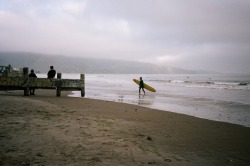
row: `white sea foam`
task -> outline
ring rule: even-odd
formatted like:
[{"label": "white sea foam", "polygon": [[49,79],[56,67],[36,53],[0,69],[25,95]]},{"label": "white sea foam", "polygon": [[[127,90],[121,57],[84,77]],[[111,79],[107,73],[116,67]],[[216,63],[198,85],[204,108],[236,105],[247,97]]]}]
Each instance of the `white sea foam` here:
[{"label": "white sea foam", "polygon": [[[166,75],[151,75],[143,74],[145,75],[117,74],[86,74],[85,77],[86,86],[85,84],[86,95],[85,97],[89,98],[134,104],[157,109],[175,112],[212,120],[221,121],[242,125],[250,127],[250,76],[228,75]],[[134,78],[138,78],[142,75],[144,82],[154,87],[158,91],[154,93],[146,91],[146,95],[138,95],[138,85],[131,80]],[[66,74],[62,73],[62,78],[80,79],[80,74]],[[73,97],[80,97],[80,92],[74,92]],[[37,76],[46,77],[46,74],[42,75]],[[243,81],[246,85],[240,85]]]}]

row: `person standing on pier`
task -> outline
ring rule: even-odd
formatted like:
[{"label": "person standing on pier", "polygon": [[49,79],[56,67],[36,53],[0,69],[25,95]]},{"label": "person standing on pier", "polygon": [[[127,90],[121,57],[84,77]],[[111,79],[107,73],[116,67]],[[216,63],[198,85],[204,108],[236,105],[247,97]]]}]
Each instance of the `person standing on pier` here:
[{"label": "person standing on pier", "polygon": [[[34,73],[34,69],[31,69],[31,72],[28,76],[31,78],[37,78],[36,74]],[[35,88],[34,87],[30,87],[30,95],[35,95]]]}]

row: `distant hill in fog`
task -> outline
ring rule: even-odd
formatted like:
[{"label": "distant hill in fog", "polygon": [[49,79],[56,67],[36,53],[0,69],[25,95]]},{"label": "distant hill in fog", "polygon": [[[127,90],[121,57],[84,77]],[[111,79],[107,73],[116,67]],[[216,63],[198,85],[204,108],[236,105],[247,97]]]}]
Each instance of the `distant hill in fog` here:
[{"label": "distant hill in fog", "polygon": [[186,70],[179,68],[164,66],[160,66],[148,63],[143,63],[131,61],[114,60],[89,58],[71,57],[55,55],[51,55],[31,53],[17,52],[10,53],[4,52],[0,52],[0,65],[5,66],[9,64],[14,67],[29,67],[29,69],[33,69],[40,72],[45,73],[49,70],[49,66],[53,65],[58,72],[67,73],[75,73],[98,74],[189,74],[208,73],[204,71],[196,71]]}]

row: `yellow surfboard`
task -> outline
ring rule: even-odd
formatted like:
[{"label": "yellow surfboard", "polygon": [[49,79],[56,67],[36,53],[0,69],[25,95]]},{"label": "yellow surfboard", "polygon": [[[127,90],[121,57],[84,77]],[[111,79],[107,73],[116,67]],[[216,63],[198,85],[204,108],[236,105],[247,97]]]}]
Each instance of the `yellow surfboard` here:
[{"label": "yellow surfboard", "polygon": [[[152,87],[144,83],[144,88],[148,90],[148,91],[155,92],[157,91]],[[136,79],[133,79],[134,82],[139,85],[140,83],[140,81]]]}]

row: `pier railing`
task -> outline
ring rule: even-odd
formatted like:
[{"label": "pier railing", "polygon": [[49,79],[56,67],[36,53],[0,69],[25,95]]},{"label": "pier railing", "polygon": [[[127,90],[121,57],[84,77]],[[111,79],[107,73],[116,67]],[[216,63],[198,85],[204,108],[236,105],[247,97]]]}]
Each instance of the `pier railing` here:
[{"label": "pier railing", "polygon": [[84,74],[80,74],[80,79],[62,79],[62,75],[61,73],[57,73],[57,78],[48,79],[46,78],[36,78],[28,77],[28,71],[29,71],[27,67],[23,68],[23,75],[21,76],[9,77],[11,76],[0,76],[0,90],[24,90],[24,94],[25,96],[29,96],[29,90],[30,88],[43,89],[55,89],[56,91],[56,96],[61,96],[61,91],[81,91],[81,96],[84,97],[85,95],[85,76]]}]

